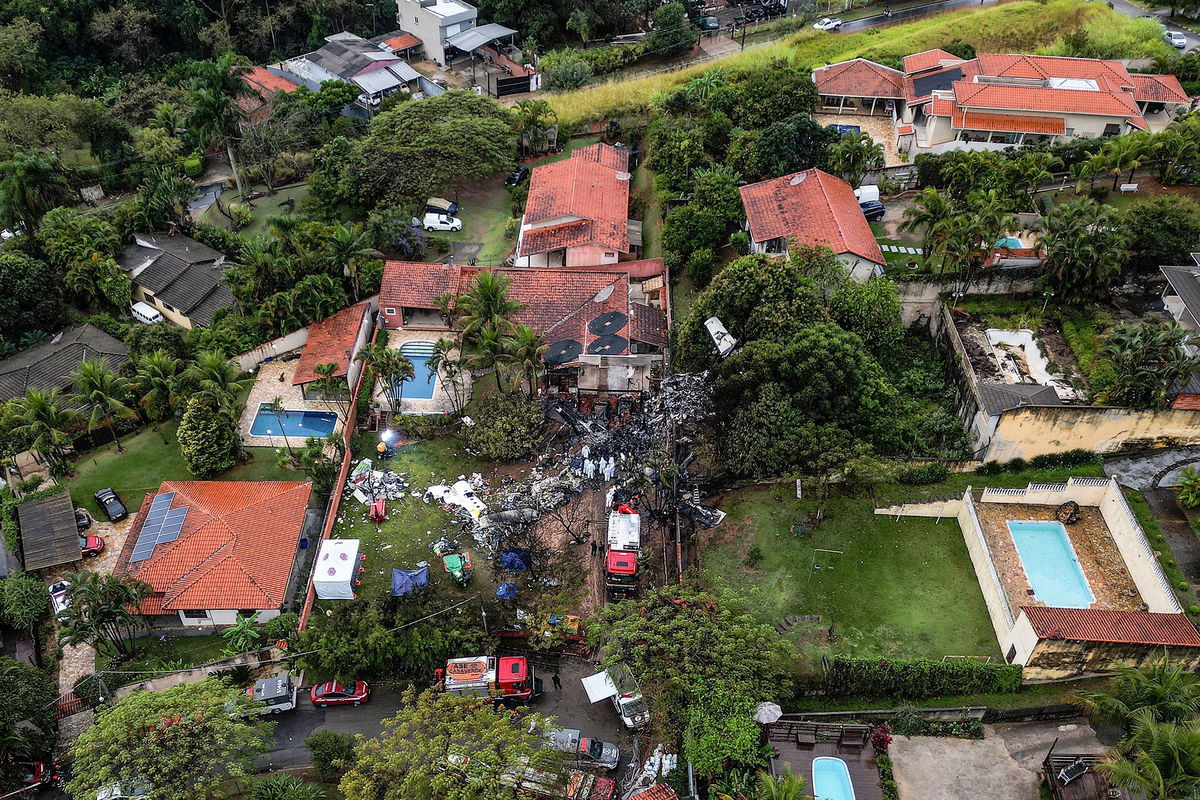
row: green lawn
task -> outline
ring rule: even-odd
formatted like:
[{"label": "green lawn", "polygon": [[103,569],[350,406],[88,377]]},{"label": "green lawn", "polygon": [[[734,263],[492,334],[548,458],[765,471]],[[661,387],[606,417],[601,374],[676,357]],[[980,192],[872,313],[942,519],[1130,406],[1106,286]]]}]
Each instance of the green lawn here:
[{"label": "green lawn", "polygon": [[[929,497],[959,495],[967,485],[1023,486],[1032,481],[1063,481],[1070,475],[1099,475],[1096,467],[1072,470],[1031,472],[997,476],[955,475],[940,485],[920,487],[889,485],[876,488],[876,500],[835,491],[826,506],[824,520],[811,536],[792,537],[789,526],[805,521],[817,509],[814,499],[796,500],[792,483],[753,487],[729,493],[717,502],[729,516],[715,531],[701,558],[704,575],[713,586],[734,588],[747,597],[756,616],[773,624],[789,616],[821,616],[818,624],[799,625],[788,635],[812,669],[817,667],[820,655],[833,652],[865,656],[904,657],[958,655],[999,657],[998,646],[959,527],[955,521],[908,517],[898,521],[872,514],[874,507]],[[753,546],[760,549],[763,561],[755,568],[747,567],[746,558]],[[817,549],[841,551],[842,555],[816,554],[823,569],[810,571]],[[831,625],[836,638],[826,643],[824,635]]]},{"label": "green lawn", "polygon": [[[118,455],[111,443],[84,454],[73,463],[77,475],[67,483],[75,505],[85,507],[95,514],[101,512],[91,497],[99,488],[114,488],[132,514],[139,508],[145,493],[156,490],[163,480],[194,480],[184,461],[175,436],[178,425],[176,420],[143,429],[137,434],[121,439],[126,451]],[[219,480],[304,480],[302,473],[277,468],[275,450],[271,448],[249,447],[250,461],[219,475]]]},{"label": "green lawn", "polygon": [[[491,594],[491,574],[482,554],[468,534],[463,533],[459,519],[445,512],[437,503],[426,503],[419,497],[408,496],[401,500],[387,502],[388,519],[378,526],[368,520],[366,507],[351,499],[343,503],[333,533],[334,538],[357,538],[362,540],[362,551],[367,557],[359,595],[370,597],[389,589],[391,568],[415,568],[419,561],[429,561],[431,583],[441,595],[464,596],[480,591]],[[399,448],[395,457],[381,465],[405,475],[410,484],[409,490],[423,493],[428,486],[439,483],[451,484],[460,476],[480,472],[491,481],[495,473],[490,463],[472,457],[464,451],[462,442],[457,437],[448,436],[419,442]],[[443,535],[455,539],[472,554],[475,566],[475,580],[466,590],[452,583],[429,546]]]},{"label": "green lawn", "polygon": [[654,186],[653,175],[644,162],[635,169],[633,180],[633,190],[644,198],[643,229],[643,258],[661,258],[662,251],[663,199]]},{"label": "green lawn", "polygon": [[97,652],[96,671],[112,668],[127,671],[151,670],[192,667],[223,658],[226,641],[220,634],[212,635],[186,636],[145,637],[135,640],[136,652],[130,660],[114,664],[111,651],[106,647]]},{"label": "green lawn", "polygon": [[[267,234],[267,225],[270,218],[287,215],[291,211],[282,205],[289,200],[294,200],[297,208],[310,192],[308,183],[301,183],[279,189],[273,194],[252,201],[254,216],[252,223],[239,232],[243,235],[249,237]],[[201,220],[228,229],[231,223],[227,216],[221,213],[214,204],[205,211]],[[220,202],[228,209],[229,204],[239,202],[236,189],[224,191]],[[249,192],[266,191],[266,185],[260,184],[248,187]]]}]

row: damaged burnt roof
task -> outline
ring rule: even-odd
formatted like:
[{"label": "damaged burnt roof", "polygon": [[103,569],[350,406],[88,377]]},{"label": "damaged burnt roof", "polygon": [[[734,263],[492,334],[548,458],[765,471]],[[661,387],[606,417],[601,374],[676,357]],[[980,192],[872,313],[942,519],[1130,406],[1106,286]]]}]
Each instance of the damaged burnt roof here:
[{"label": "damaged burnt roof", "polygon": [[1038,384],[1018,384],[984,383],[980,382],[978,387],[985,409],[989,415],[994,416],[1010,409],[1022,406],[1062,406],[1058,393],[1051,387]]}]

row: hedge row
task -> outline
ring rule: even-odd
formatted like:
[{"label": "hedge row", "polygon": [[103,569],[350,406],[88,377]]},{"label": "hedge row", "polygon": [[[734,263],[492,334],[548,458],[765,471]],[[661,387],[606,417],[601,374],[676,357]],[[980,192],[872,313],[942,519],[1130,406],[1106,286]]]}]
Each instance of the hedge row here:
[{"label": "hedge row", "polygon": [[985,475],[995,475],[1005,472],[1017,473],[1030,469],[1044,470],[1099,465],[1102,457],[1097,453],[1084,449],[1073,449],[1064,452],[1038,455],[1030,459],[1016,458],[1004,463],[995,460],[986,462],[975,469],[976,474]]},{"label": "hedge row", "polygon": [[826,676],[825,687],[828,696],[884,697],[913,700],[942,696],[1009,693],[1017,691],[1021,684],[1022,669],[1020,665],[985,663],[966,659],[944,662],[927,659],[900,660],[835,657]]}]

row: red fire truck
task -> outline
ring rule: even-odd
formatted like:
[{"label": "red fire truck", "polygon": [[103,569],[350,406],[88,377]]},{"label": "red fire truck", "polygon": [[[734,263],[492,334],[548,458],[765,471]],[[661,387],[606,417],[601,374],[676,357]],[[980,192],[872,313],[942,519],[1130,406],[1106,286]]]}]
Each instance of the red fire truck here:
[{"label": "red fire truck", "polygon": [[609,515],[605,569],[606,589],[610,600],[621,600],[637,595],[638,573],[638,557],[640,550],[640,517],[629,505],[621,505]]},{"label": "red fire truck", "polygon": [[446,662],[446,667],[435,671],[435,677],[445,691],[464,696],[487,696],[499,703],[523,704],[535,699],[542,694],[542,682],[536,675],[524,656],[510,657],[478,656],[451,659]]}]

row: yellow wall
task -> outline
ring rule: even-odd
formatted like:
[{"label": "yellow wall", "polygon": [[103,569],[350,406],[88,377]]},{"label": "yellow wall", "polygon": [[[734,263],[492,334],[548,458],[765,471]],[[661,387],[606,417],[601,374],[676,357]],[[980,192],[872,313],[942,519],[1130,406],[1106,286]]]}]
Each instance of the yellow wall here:
[{"label": "yellow wall", "polygon": [[1017,457],[1029,458],[1034,456],[1080,448],[1106,453],[1127,449],[1189,445],[1200,444],[1200,412],[1187,410],[1140,411],[1113,407],[1099,407],[1066,406],[1016,408],[1002,413],[986,454],[987,459],[1007,461]]},{"label": "yellow wall", "polygon": [[166,320],[189,331],[194,327],[188,317],[176,310],[168,310],[159,300],[148,293],[141,286],[135,285],[132,292],[134,301],[144,302],[151,306],[161,313]]}]

